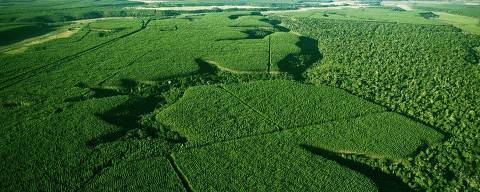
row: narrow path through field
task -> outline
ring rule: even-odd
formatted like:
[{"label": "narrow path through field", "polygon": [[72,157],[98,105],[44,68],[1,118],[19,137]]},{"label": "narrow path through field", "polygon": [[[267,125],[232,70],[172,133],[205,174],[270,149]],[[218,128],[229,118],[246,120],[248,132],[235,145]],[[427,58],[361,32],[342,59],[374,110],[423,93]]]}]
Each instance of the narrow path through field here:
[{"label": "narrow path through field", "polygon": [[170,164],[174,170],[182,184],[183,187],[185,188],[186,192],[192,192],[194,191],[192,186],[191,186],[189,181],[188,180],[188,179],[183,173],[177,164],[173,156],[171,154],[167,156],[167,158]]}]

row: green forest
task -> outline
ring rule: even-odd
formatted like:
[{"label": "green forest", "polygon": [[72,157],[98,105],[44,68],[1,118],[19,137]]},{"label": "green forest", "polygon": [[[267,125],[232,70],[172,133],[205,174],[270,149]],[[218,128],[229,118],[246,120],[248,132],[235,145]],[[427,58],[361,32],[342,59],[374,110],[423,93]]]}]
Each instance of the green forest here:
[{"label": "green forest", "polygon": [[310,1],[226,0],[205,1],[51,0],[5,0],[0,5],[0,191],[326,191],[403,191],[479,191],[480,184],[480,1],[336,1],[314,0]]}]

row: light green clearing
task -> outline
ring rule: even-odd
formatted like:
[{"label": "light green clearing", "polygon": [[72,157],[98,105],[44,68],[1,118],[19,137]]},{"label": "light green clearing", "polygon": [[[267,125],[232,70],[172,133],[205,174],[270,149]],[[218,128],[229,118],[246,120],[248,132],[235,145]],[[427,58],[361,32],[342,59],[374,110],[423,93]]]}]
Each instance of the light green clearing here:
[{"label": "light green clearing", "polygon": [[397,11],[393,11],[392,9],[384,8],[362,8],[358,9],[344,8],[346,9],[326,10],[315,10],[302,12],[280,13],[278,15],[303,18],[302,17],[329,19],[365,20],[372,21],[405,23],[420,24],[450,24],[466,31],[467,32],[475,34],[480,34],[480,21],[478,18],[453,14],[442,12],[434,12],[441,17],[434,19],[425,19],[418,14],[425,11],[420,10],[404,11],[405,12]]},{"label": "light green clearing", "polygon": [[372,21],[389,22],[407,23],[424,24],[440,24],[433,20],[426,19],[418,15],[419,11],[394,11],[388,8],[360,8],[356,9],[350,8],[343,8],[345,9],[325,10],[317,10],[301,12],[285,13],[281,13],[277,15],[302,18],[305,17],[313,18],[332,19],[357,20],[365,20]]},{"label": "light green clearing", "polygon": [[440,12],[435,12],[435,14],[439,15],[439,18],[435,19],[441,22],[447,23],[459,28],[467,32],[475,34],[480,35],[480,19],[472,17],[452,14]]}]

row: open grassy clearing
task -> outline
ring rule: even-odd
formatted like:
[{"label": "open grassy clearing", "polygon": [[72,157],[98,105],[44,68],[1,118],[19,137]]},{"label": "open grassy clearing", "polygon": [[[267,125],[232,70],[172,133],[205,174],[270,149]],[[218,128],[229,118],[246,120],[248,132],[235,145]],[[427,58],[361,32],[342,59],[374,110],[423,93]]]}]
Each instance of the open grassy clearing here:
[{"label": "open grassy clearing", "polygon": [[[71,58],[84,54],[89,51],[99,48],[124,36],[134,32],[141,28],[141,24],[140,20],[124,19],[122,25],[117,24],[117,27],[121,27],[125,29],[110,35],[100,37],[101,32],[91,32],[87,25],[77,33],[69,38],[61,39],[50,41],[34,46],[24,54],[20,55],[10,55],[4,54],[0,55],[6,69],[2,71],[2,84],[8,83],[7,80],[15,81],[15,79],[26,73],[34,73],[46,66],[53,65],[57,63],[67,62]],[[37,60],[31,60],[32,57],[37,58]]]},{"label": "open grassy clearing", "polygon": [[[465,16],[459,11],[456,12],[446,8],[442,9],[432,9],[435,10],[441,10],[446,12],[435,12],[434,14],[438,15],[438,18],[426,18],[421,16],[421,14],[428,13],[428,10],[433,10],[428,7],[422,7],[420,6],[413,10],[405,11],[406,10],[401,11],[393,7],[368,8],[352,9],[351,8],[316,10],[297,12],[278,12],[274,15],[281,15],[290,17],[307,18],[332,19],[361,20],[372,21],[405,23],[422,24],[445,25],[452,25],[472,34],[479,34],[480,22],[479,18],[471,14],[466,14],[471,16]],[[455,6],[451,9],[455,11]]]},{"label": "open grassy clearing", "polygon": [[480,17],[471,17],[459,15],[449,14],[450,13],[435,12],[435,14],[439,15],[439,16],[438,20],[452,25],[462,29],[463,30],[470,33],[480,35]]},{"label": "open grassy clearing", "polygon": [[132,2],[125,0],[107,0],[89,1],[81,0],[65,1],[53,0],[31,1],[26,1],[7,0],[0,2],[0,5],[6,5],[2,8],[2,12],[0,15],[0,22],[15,23],[23,22],[34,23],[47,23],[71,21],[85,19],[90,19],[103,17],[126,16],[132,16],[132,14],[128,14],[124,11],[122,11],[122,7],[144,5],[140,2]]},{"label": "open grassy clearing", "polygon": [[306,18],[332,19],[353,20],[365,20],[369,21],[390,22],[406,23],[425,24],[438,24],[440,23],[430,19],[425,19],[418,14],[424,11],[417,10],[411,11],[398,11],[393,8],[389,7],[381,7],[379,8],[366,8],[354,9],[350,8],[336,9],[316,10],[300,12],[291,12],[277,13],[274,15],[282,15],[291,17]]},{"label": "open grassy clearing", "polygon": [[410,6],[415,9],[430,11],[439,12],[446,12],[451,14],[462,15],[471,17],[480,18],[480,13],[478,10],[480,9],[480,5],[458,4],[460,3],[452,4],[438,4],[418,3],[414,3]]}]

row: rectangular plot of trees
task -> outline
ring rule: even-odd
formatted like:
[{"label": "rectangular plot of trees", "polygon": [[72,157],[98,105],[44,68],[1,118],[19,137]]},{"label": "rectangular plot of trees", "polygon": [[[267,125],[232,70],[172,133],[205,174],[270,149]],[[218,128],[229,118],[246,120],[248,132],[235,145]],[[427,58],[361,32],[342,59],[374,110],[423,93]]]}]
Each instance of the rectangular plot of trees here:
[{"label": "rectangular plot of trees", "polygon": [[301,84],[288,81],[259,81],[251,83],[228,85],[224,87],[230,91],[248,104],[278,123],[284,128],[289,128],[300,127],[334,120],[360,116],[376,112],[384,111],[384,108],[349,94],[342,90],[325,86],[314,86]]}]

